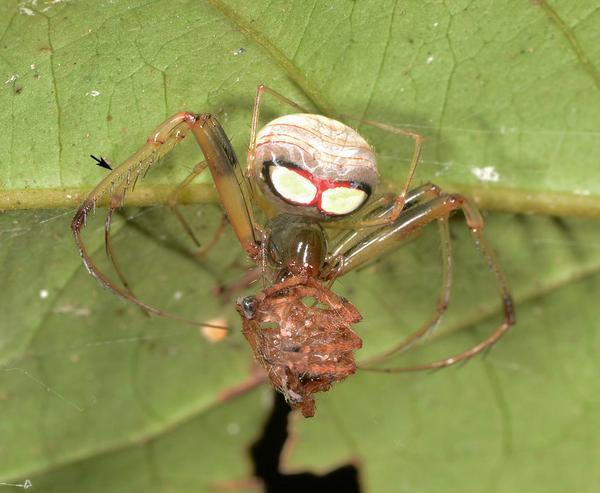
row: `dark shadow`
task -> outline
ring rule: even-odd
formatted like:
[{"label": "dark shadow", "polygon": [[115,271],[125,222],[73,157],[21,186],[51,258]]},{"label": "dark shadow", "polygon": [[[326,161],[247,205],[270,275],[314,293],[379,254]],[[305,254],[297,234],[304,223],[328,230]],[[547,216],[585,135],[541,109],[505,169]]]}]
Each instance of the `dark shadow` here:
[{"label": "dark shadow", "polygon": [[282,474],[279,470],[280,456],[288,436],[287,427],[289,414],[291,410],[281,394],[277,392],[272,413],[265,425],[262,436],[251,446],[251,455],[255,468],[254,473],[264,484],[266,493],[305,493],[309,491],[313,493],[328,493],[339,491],[346,493],[360,493],[357,468],[350,464],[336,469],[325,475],[321,476],[310,473]]}]

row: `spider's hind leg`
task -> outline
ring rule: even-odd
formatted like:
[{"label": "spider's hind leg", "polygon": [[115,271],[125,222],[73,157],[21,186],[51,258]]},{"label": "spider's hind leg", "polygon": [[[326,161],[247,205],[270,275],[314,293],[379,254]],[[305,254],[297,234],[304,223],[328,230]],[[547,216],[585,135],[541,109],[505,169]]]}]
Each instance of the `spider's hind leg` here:
[{"label": "spider's hind leg", "polygon": [[427,333],[436,325],[446,308],[449,297],[451,261],[449,236],[446,231],[448,218],[453,211],[461,209],[476,246],[485,259],[491,272],[494,274],[503,306],[503,319],[496,329],[483,341],[469,349],[453,356],[429,363],[408,368],[362,368],[374,371],[391,372],[414,371],[441,368],[465,361],[491,347],[504,335],[515,322],[514,306],[506,278],[491,248],[483,238],[483,220],[477,208],[461,195],[440,193],[436,186],[430,185],[436,197],[422,202],[416,201],[412,206],[405,208],[394,223],[376,229],[370,234],[363,234],[359,242],[349,241],[343,252],[344,274],[396,248],[429,223],[438,220],[442,230],[442,247],[444,266],[444,274],[441,294],[433,317],[418,330],[409,336],[407,340],[391,350],[387,355],[394,353],[408,346]]},{"label": "spider's hind leg", "polygon": [[[453,264],[451,240],[448,222],[447,218],[438,218],[438,224],[440,237],[442,268],[441,286],[433,313],[421,326],[406,337],[400,343],[384,353],[367,361],[366,365],[375,364],[399,352],[406,350],[433,332],[441,320],[449,305],[452,282],[452,270]],[[353,249],[368,242],[369,238],[380,237],[383,232],[391,230],[389,225],[377,229],[369,228],[360,228],[343,236],[334,250],[334,254],[342,257],[350,255]],[[407,209],[431,200],[442,195],[440,190],[435,184],[427,183],[410,191],[406,196],[405,209]],[[368,221],[388,216],[396,202],[394,197],[381,197],[378,204],[364,215],[357,218],[359,222],[363,220]],[[365,260],[378,256],[377,247],[374,243],[369,254],[364,256]],[[359,266],[355,263],[353,267],[351,263],[348,268],[355,268]],[[343,267],[340,276],[345,273]]]},{"label": "spider's hind leg", "polygon": [[443,316],[447,310],[449,305],[452,283],[452,258],[451,241],[448,220],[444,218],[439,218],[438,223],[440,236],[442,267],[442,277],[441,286],[433,313],[420,327],[406,337],[398,344],[390,349],[366,362],[364,368],[370,365],[376,364],[388,358],[393,355],[406,350],[433,333],[441,321]]}]

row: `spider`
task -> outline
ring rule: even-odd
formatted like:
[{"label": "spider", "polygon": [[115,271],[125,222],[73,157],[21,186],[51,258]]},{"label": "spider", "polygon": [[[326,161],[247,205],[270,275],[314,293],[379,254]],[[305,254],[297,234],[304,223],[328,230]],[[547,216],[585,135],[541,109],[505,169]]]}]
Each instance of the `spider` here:
[{"label": "spider", "polygon": [[[255,263],[267,287],[257,294],[238,299],[236,306],[242,321],[242,331],[273,386],[283,393],[289,403],[308,417],[314,415],[314,392],[325,391],[357,370],[353,351],[361,348],[362,339],[349,327],[362,318],[356,307],[330,290],[334,280],[393,250],[429,223],[437,222],[441,239],[442,285],[433,313],[420,327],[376,361],[403,350],[434,330],[448,306],[452,280],[452,256],[448,220],[452,211],[461,210],[475,243],[495,276],[503,306],[503,319],[494,332],[474,347],[444,359],[408,368],[381,368],[365,365],[365,369],[388,372],[425,370],[451,366],[479,354],[497,342],[515,322],[513,303],[507,282],[492,251],[482,236],[483,219],[476,207],[464,196],[445,193],[431,183],[409,188],[420,158],[424,138],[415,133],[371,120],[355,119],[362,123],[414,140],[414,150],[405,183],[399,194],[375,194],[379,178],[374,151],[364,138],[344,123],[309,111],[272,89],[259,84],[255,98],[245,172],[240,166],[229,140],[218,120],[210,114],[177,113],[158,126],[141,148],[107,176],[91,192],[75,214],[71,226],[79,252],[89,273],[107,288],[147,312],[192,324],[199,323],[150,306],[134,295],[113,254],[110,232],[113,211],[123,204],[126,192],[133,189],[138,178],[191,132],[196,139],[205,158],[175,190],[168,202],[187,233],[199,245],[190,225],[175,208],[180,191],[207,167],[210,171],[227,218],[242,248]],[[106,251],[123,286],[116,284],[92,262],[81,237],[88,213],[94,210],[99,199],[110,197],[105,224]],[[261,101],[268,93],[296,111],[277,118],[258,130]],[[262,210],[267,222],[260,225],[255,215],[255,204]],[[226,223],[222,223],[209,245],[216,242]]]}]

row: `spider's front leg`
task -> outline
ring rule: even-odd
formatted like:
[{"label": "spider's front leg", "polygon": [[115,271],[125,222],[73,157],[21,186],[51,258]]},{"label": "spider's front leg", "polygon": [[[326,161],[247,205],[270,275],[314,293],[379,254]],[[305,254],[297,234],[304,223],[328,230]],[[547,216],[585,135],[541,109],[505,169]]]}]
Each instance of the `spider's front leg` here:
[{"label": "spider's front leg", "polygon": [[[217,120],[209,114],[198,115],[186,112],[182,112],[174,115],[158,127],[151,135],[144,146],[104,178],[87,197],[76,213],[70,225],[82,259],[89,273],[106,287],[121,297],[138,305],[148,312],[196,325],[206,324],[189,320],[151,306],[135,297],[126,283],[124,289],[114,284],[110,278],[96,266],[87,251],[81,236],[88,214],[95,209],[97,203],[106,197],[110,199],[117,197],[123,201],[127,192],[132,189],[139,177],[143,175],[163,156],[184,139],[188,132],[192,132],[200,146],[212,175],[223,206],[240,244],[251,257],[256,258],[260,252],[260,245],[256,238],[258,226],[254,223],[254,215],[251,208],[248,187],[232,147],[225,133]],[[112,253],[110,238],[107,242],[107,249]],[[111,203],[110,217],[115,206]],[[106,230],[108,235],[110,224],[110,218]],[[122,279],[120,268],[116,269]]]},{"label": "spider's front leg", "polygon": [[[494,332],[483,341],[470,349],[448,358],[415,367],[390,369],[362,368],[377,371],[391,372],[400,371],[413,371],[446,367],[468,359],[490,347],[502,337],[515,322],[514,307],[508,284],[492,250],[482,237],[483,220],[477,208],[461,195],[442,194],[435,185],[426,185],[408,193],[406,202],[411,206],[403,211],[394,223],[381,227],[370,233],[361,233],[359,241],[351,234],[344,239],[336,250],[342,255],[343,267],[343,274],[379,257],[397,248],[414,233],[433,221],[439,221],[442,243],[442,259],[443,263],[442,288],[434,315],[429,321],[400,344],[386,353],[385,357],[405,348],[430,331],[439,321],[448,304],[451,281],[452,258],[447,220],[452,211],[460,209],[463,213],[476,245],[486,260],[496,279],[503,304],[503,320]],[[385,208],[374,212],[374,220],[384,215],[389,211]]]}]

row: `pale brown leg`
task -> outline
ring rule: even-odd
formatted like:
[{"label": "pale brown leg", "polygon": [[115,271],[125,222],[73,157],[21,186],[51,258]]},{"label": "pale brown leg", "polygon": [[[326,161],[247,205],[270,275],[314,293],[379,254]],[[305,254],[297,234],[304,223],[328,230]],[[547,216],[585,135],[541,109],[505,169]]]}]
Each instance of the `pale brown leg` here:
[{"label": "pale brown leg", "polygon": [[390,210],[387,216],[380,218],[362,221],[360,225],[364,227],[388,224],[396,220],[402,211],[415,173],[420,160],[421,155],[425,138],[421,135],[413,132],[386,124],[371,120],[358,118],[351,116],[344,116],[367,125],[369,125],[392,133],[412,138],[415,142],[415,146],[409,169],[403,188],[400,193],[396,198],[393,206]]},{"label": "pale brown leg", "polygon": [[255,154],[256,138],[260,115],[260,109],[263,95],[266,93],[270,94],[284,103],[303,113],[309,113],[306,109],[274,90],[262,84],[258,86],[252,113],[251,127],[249,145],[247,153],[245,177],[249,180],[250,186],[254,196],[257,197],[263,196],[257,191],[253,175],[253,166]]},{"label": "pale brown leg", "polygon": [[252,173],[252,164],[254,160],[256,141],[256,137],[260,114],[260,106],[264,93],[268,93],[286,104],[303,113],[309,113],[309,111],[276,91],[262,84],[257,86],[257,90],[253,108],[249,146],[247,151],[246,176],[250,177]]},{"label": "pale brown leg", "polygon": [[167,204],[178,220],[186,233],[192,240],[199,249],[193,254],[201,258],[206,256],[210,250],[215,246],[225,230],[228,223],[226,216],[222,216],[220,224],[215,231],[211,239],[203,246],[193,231],[192,227],[179,210],[177,206],[178,197],[189,184],[206,169],[207,165],[206,161],[197,164],[192,171],[175,189],[169,196],[167,200]]},{"label": "pale brown leg", "polygon": [[205,243],[205,245],[196,252],[195,255],[200,258],[205,258],[212,249],[216,246],[226,229],[229,224],[229,222],[226,215],[222,215],[219,226],[217,227],[209,241]]},{"label": "pale brown leg", "polygon": [[223,302],[229,302],[233,297],[253,284],[261,278],[263,273],[263,270],[259,265],[247,270],[241,278],[235,281],[225,285],[219,285],[216,290],[216,293]]},{"label": "pale brown leg", "polygon": [[447,218],[439,218],[438,223],[440,232],[442,267],[442,276],[441,287],[434,312],[432,316],[416,330],[391,349],[378,356],[368,360],[361,366],[362,370],[368,368],[372,365],[377,364],[397,353],[406,350],[423,338],[432,333],[438,325],[447,309],[449,304],[452,284],[452,270],[453,260],[451,248],[451,242]]},{"label": "pale brown leg", "polygon": [[480,231],[472,230],[471,232],[475,242],[479,249],[486,259],[490,268],[495,275],[497,280],[502,299],[504,312],[502,322],[491,335],[478,344],[463,352],[450,357],[439,360],[426,364],[402,368],[383,368],[379,369],[371,368],[367,370],[389,373],[418,371],[448,367],[467,360],[491,348],[510,328],[516,321],[513,301],[505,277],[499,266],[492,250],[482,237]]},{"label": "pale brown leg", "polygon": [[[114,251],[112,240],[111,231],[112,219],[114,211],[118,208],[122,206],[123,198],[118,195],[114,195],[110,201],[109,207],[105,222],[105,248],[106,254],[125,289],[132,297],[136,297],[120,266]],[[145,315],[149,316],[150,314],[147,310],[142,307],[139,307]]]},{"label": "pale brown leg", "polygon": [[[452,211],[460,209],[463,213],[476,245],[486,260],[490,269],[496,278],[503,305],[504,313],[503,321],[491,335],[479,344],[468,350],[448,358],[422,365],[405,368],[390,368],[386,369],[364,368],[372,371],[389,372],[415,371],[446,367],[468,359],[490,347],[502,337],[515,322],[513,302],[505,277],[491,249],[482,237],[483,220],[477,209],[461,195],[442,195],[425,203],[414,205],[403,212],[394,223],[379,229],[344,253],[344,273],[354,269],[396,248],[413,233],[434,220],[446,220]],[[444,269],[441,295],[438,299],[438,307],[433,317],[417,331],[409,336],[407,344],[411,344],[417,339],[428,332],[437,322],[446,308],[451,282],[451,262],[449,236],[442,230],[442,245],[444,264]],[[402,343],[391,352],[405,348],[406,344]]]},{"label": "pale brown leg", "polygon": [[[383,354],[367,361],[364,365],[371,365],[379,362],[398,352],[405,350],[433,331],[439,323],[449,304],[452,282],[452,257],[451,242],[447,218],[439,218],[438,222],[441,246],[442,270],[441,288],[433,315],[422,325],[399,344]],[[344,275],[343,256],[370,236],[378,235],[378,231],[364,228],[347,233],[334,248],[334,252],[341,258],[341,262],[335,274],[335,278]],[[440,189],[435,185],[428,183],[410,191],[406,197],[405,206],[410,207],[433,199],[441,195]],[[395,202],[394,198],[386,197],[376,201],[380,202],[364,215],[357,220],[369,219],[386,216]],[[331,277],[329,273],[326,273],[327,277]]]},{"label": "pale brown leg", "polygon": [[177,200],[182,191],[198,176],[205,170],[208,164],[205,160],[195,165],[191,173],[180,183],[178,185],[168,197],[167,204],[178,220],[187,234],[188,234],[197,247],[201,246],[200,242],[197,238],[188,222],[178,209],[177,206]]},{"label": "pale brown leg", "polygon": [[[251,257],[256,257],[260,252],[260,246],[255,237],[257,231],[243,176],[239,171],[239,165],[231,145],[219,123],[210,115],[205,114],[197,115],[184,112],[175,114],[156,129],[142,148],[104,178],[88,196],[73,218],[71,226],[75,241],[88,272],[106,287],[121,297],[138,305],[149,313],[170,318],[194,325],[207,326],[207,324],[186,319],[175,314],[155,308],[138,299],[127,289],[114,284],[95,264],[88,253],[81,235],[87,219],[87,215],[95,209],[97,203],[106,196],[124,198],[127,191],[132,189],[138,177],[144,175],[150,167],[182,140],[190,130],[193,133],[204,154],[229,219],[241,245]],[[112,251],[110,242],[107,246],[108,252]],[[117,273],[123,273],[117,263]]]},{"label": "pale brown leg", "polygon": [[[344,255],[357,245],[363,243],[367,238],[377,234],[377,233],[390,225],[385,221],[376,228],[378,229],[355,227],[355,223],[372,222],[374,226],[380,219],[389,217],[390,213],[396,202],[396,196],[391,194],[386,194],[367,205],[364,211],[359,212],[359,215],[353,217],[351,221],[328,224],[324,225],[328,228],[346,230],[350,230],[335,239],[330,256],[332,258]],[[427,183],[410,191],[405,200],[405,207],[409,207],[414,205],[439,196],[441,192],[438,187],[430,183]]]}]

